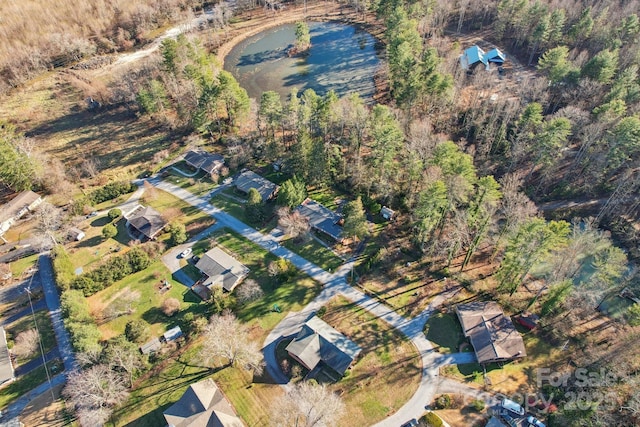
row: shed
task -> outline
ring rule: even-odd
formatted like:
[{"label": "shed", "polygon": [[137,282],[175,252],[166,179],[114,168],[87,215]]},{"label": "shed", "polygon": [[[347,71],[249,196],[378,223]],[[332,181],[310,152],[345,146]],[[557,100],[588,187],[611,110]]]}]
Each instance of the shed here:
[{"label": "shed", "polygon": [[85,233],[81,230],[80,229],[75,227],[71,227],[68,232],[69,239],[76,241],[80,241],[85,238]]},{"label": "shed", "polygon": [[395,216],[395,211],[385,206],[383,206],[380,211],[380,214],[384,219],[389,220],[393,220]]},{"label": "shed", "polygon": [[183,334],[180,327],[178,326],[174,326],[176,327],[170,329],[163,334],[163,338],[165,342],[169,342],[174,341],[181,337]]},{"label": "shed", "polygon": [[160,340],[156,337],[152,338],[152,339],[145,343],[139,348],[141,353],[146,355],[154,353],[160,350],[162,345]]}]

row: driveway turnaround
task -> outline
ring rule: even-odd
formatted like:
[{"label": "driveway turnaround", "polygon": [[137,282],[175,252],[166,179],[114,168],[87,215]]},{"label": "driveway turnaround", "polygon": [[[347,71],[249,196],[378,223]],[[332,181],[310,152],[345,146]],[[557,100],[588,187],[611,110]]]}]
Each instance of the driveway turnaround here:
[{"label": "driveway turnaround", "polygon": [[214,217],[221,227],[227,227],[277,256],[288,260],[298,268],[323,285],[323,291],[301,311],[289,314],[273,329],[266,339],[263,347],[266,366],[267,370],[277,383],[285,385],[288,381],[281,371],[275,357],[275,347],[278,340],[296,333],[305,321],[334,296],[341,295],[379,318],[384,320],[411,340],[420,355],[422,363],[422,378],[417,390],[409,401],[395,413],[378,423],[376,427],[396,427],[411,419],[420,417],[425,411],[425,406],[431,403],[438,389],[438,373],[440,367],[449,364],[475,361],[475,356],[471,353],[466,353],[443,356],[435,351],[423,332],[426,322],[435,309],[444,299],[444,295],[439,295],[425,311],[413,319],[404,318],[385,305],[350,286],[346,280],[354,262],[353,259],[343,265],[332,275],[313,263],[281,246],[269,235],[263,234],[223,211],[213,206],[206,200],[170,183],[154,178],[149,180],[154,186],[168,192]]}]

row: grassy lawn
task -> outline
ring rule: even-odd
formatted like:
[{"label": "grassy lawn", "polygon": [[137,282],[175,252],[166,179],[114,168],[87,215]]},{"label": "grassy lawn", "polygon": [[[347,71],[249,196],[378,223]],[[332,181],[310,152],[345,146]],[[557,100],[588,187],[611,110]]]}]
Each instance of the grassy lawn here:
[{"label": "grassy lawn", "polygon": [[340,193],[334,189],[329,187],[317,187],[315,188],[310,188],[308,191],[308,197],[330,209],[335,211],[338,207],[338,200],[345,199],[345,195]]},{"label": "grassy lawn", "polygon": [[[35,312],[35,317],[42,342],[44,353],[51,351],[56,345],[56,340],[51,321],[47,310],[43,309]],[[22,332],[35,328],[33,315],[29,314],[5,327],[7,335],[8,345],[13,346],[16,337]],[[35,358],[41,357],[39,346],[33,355],[23,358],[17,358],[18,365],[21,365]]]},{"label": "grassy lawn", "polygon": [[[194,194],[199,196],[203,196],[207,194],[216,187],[216,186],[206,174],[201,171],[193,177],[186,177],[178,173],[172,169],[168,168],[169,175],[164,179],[169,182]],[[191,174],[193,172],[187,167],[186,162],[182,161],[174,165],[187,174]]]},{"label": "grassy lawn", "polygon": [[[147,269],[129,276],[115,283],[106,289],[95,294],[87,299],[95,317],[100,318],[102,312],[126,290],[140,292],[140,298],[134,305],[136,310],[132,314],[124,315],[99,325],[104,339],[108,339],[115,336],[123,334],[127,321],[140,318],[150,324],[150,332],[152,336],[157,336],[162,334],[170,327],[176,324],[180,324],[183,317],[187,312],[193,312],[201,315],[206,312],[207,307],[198,298],[179,282],[173,280],[170,273],[161,261],[155,261]],[[162,302],[169,297],[178,299],[181,303],[181,311],[172,317],[165,316],[160,309]],[[164,293],[159,290],[161,283],[166,279],[172,285],[170,290]]]},{"label": "grassy lawn", "polygon": [[421,377],[421,363],[418,353],[412,343],[386,323],[341,297],[336,297],[329,302],[323,320],[348,337],[363,349],[356,363],[352,366],[350,374],[331,387],[341,395],[347,407],[348,423],[344,420],[341,425],[358,426],[370,426],[398,410],[413,394],[417,388]]},{"label": "grassy lawn", "polygon": [[259,231],[266,234],[268,233],[277,226],[277,218],[275,214],[276,206],[273,202],[264,203],[265,217],[269,219],[263,224],[255,224],[248,221],[245,215],[245,205],[238,200],[233,198],[245,198],[228,189],[226,192],[218,193],[211,199],[211,203],[215,206],[223,210],[231,215],[253,227]]},{"label": "grassy lawn", "polygon": [[[10,403],[32,389],[47,381],[46,372],[44,366],[40,366],[27,374],[19,378],[15,381],[1,388],[0,389],[0,408],[3,408]],[[50,375],[52,376],[61,371],[63,367],[61,360],[56,359],[47,363]]]},{"label": "grassy lawn", "polygon": [[20,278],[24,272],[33,267],[39,258],[39,254],[34,254],[29,256],[28,256],[15,261],[10,264],[11,271],[14,278]]},{"label": "grassy lawn", "polygon": [[[204,212],[197,208],[188,204],[180,199],[167,192],[155,188],[146,190],[142,197],[142,203],[150,206],[162,214],[168,221],[177,221],[185,225],[188,235],[192,236],[207,228],[215,222],[214,219]],[[168,232],[158,238],[165,241],[168,237]]]},{"label": "grassy lawn", "polygon": [[342,259],[335,255],[332,251],[321,244],[314,239],[309,239],[305,242],[299,243],[295,242],[291,239],[288,239],[281,242],[283,246],[319,266],[325,270],[331,272],[335,271],[338,267],[344,263]]},{"label": "grassy lawn", "polygon": [[[81,241],[70,243],[67,247],[72,262],[75,268],[81,267],[85,270],[89,270],[92,267],[96,267],[100,262],[116,253],[116,249],[128,250],[128,243],[131,239],[126,230],[126,220],[122,217],[115,223],[118,233],[114,238],[105,239],[102,234],[102,230],[104,226],[110,223],[110,219],[106,216],[92,218],[89,223],[88,227],[81,228],[85,233],[85,238]],[[117,253],[122,254],[123,252]]]},{"label": "grassy lawn", "polygon": [[428,320],[425,327],[425,332],[426,338],[434,344],[434,349],[439,352],[444,353],[454,353],[460,351],[460,345],[467,341],[462,331],[459,321],[455,315],[447,313],[438,313],[431,316]]},{"label": "grassy lawn", "polygon": [[[522,392],[528,389],[533,390],[536,385],[536,368],[551,366],[556,360],[566,356],[559,348],[552,346],[533,333],[525,333],[523,337],[527,354],[525,358],[508,363],[501,366],[497,364],[490,364],[486,366],[487,374],[491,384],[490,388],[492,392],[499,392],[507,395],[517,392]],[[473,382],[480,385],[484,385],[482,366],[478,364],[465,364],[461,365],[452,365],[441,369],[443,374],[465,382]]]},{"label": "grassy lawn", "polygon": [[176,360],[170,360],[164,369],[139,383],[127,402],[115,412],[111,422],[105,425],[109,426],[154,427],[166,425],[162,412],[178,400],[190,384],[211,377],[220,387],[239,415],[250,426],[268,426],[269,408],[274,399],[283,393],[281,388],[266,381],[258,379],[254,382],[252,375],[238,368],[226,368],[216,371],[197,364],[199,346],[193,345]]}]

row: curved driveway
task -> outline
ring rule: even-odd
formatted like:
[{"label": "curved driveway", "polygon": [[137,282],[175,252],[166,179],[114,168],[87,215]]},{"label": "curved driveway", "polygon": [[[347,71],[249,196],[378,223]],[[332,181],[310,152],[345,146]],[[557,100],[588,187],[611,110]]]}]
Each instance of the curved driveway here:
[{"label": "curved driveway", "polygon": [[474,353],[460,353],[445,355],[435,352],[431,344],[426,338],[423,331],[426,322],[433,311],[445,298],[441,295],[437,296],[429,307],[418,316],[412,319],[404,318],[388,307],[348,285],[346,278],[351,270],[353,261],[346,263],[333,274],[327,272],[311,262],[281,246],[269,236],[265,235],[250,227],[234,217],[213,206],[206,200],[170,183],[154,178],[149,180],[154,186],[168,192],[214,217],[220,225],[229,228],[274,254],[288,260],[311,277],[324,285],[323,291],[301,311],[290,313],[273,329],[266,339],[263,347],[267,371],[280,384],[286,384],[287,380],[280,370],[275,357],[275,344],[282,337],[295,334],[308,317],[335,295],[341,295],[378,317],[384,320],[401,332],[412,341],[420,355],[423,368],[419,387],[410,400],[395,413],[378,423],[377,427],[396,427],[413,418],[417,418],[424,413],[426,405],[432,401],[439,385],[438,377],[439,367],[449,364],[475,362]]}]

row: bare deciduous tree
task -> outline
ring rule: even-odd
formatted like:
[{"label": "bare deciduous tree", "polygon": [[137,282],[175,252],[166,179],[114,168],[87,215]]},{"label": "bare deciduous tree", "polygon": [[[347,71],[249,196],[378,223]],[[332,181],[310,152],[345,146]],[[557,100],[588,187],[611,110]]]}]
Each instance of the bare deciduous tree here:
[{"label": "bare deciduous tree", "polygon": [[212,316],[209,323],[205,329],[203,347],[200,354],[202,359],[207,365],[211,365],[217,357],[224,359],[228,362],[228,366],[240,366],[259,375],[263,372],[264,363],[261,351],[255,343],[249,340],[247,331],[245,326],[241,324],[231,312],[226,311],[221,315],[216,315]]},{"label": "bare deciduous tree", "polygon": [[19,333],[15,339],[15,343],[12,349],[12,353],[19,357],[26,357],[34,354],[37,350],[39,342],[38,334],[36,329],[30,329]]},{"label": "bare deciduous tree", "polygon": [[292,212],[286,207],[282,207],[278,209],[277,214],[279,219],[278,224],[288,236],[294,239],[300,237],[307,236],[310,230],[309,220],[297,211]]},{"label": "bare deciduous tree", "polygon": [[107,360],[111,367],[117,370],[123,371],[127,374],[128,378],[129,387],[132,387],[134,378],[137,372],[145,366],[138,349],[135,345],[123,339],[120,339],[110,344],[106,351]]},{"label": "bare deciduous tree", "polygon": [[264,296],[264,292],[260,286],[255,280],[251,279],[246,279],[242,284],[237,290],[236,293],[238,301],[245,303],[253,301],[261,298]]},{"label": "bare deciduous tree", "polygon": [[169,298],[165,300],[164,300],[162,304],[162,311],[166,316],[170,317],[180,310],[180,303],[178,299],[174,298]]},{"label": "bare deciduous tree", "polygon": [[46,236],[54,245],[57,244],[56,233],[60,228],[62,221],[62,210],[45,201],[40,204],[35,212],[35,215],[37,219],[37,229],[40,234]]},{"label": "bare deciduous tree", "polygon": [[69,406],[74,408],[83,427],[91,427],[103,425],[110,415],[114,407],[124,401],[128,396],[123,377],[106,365],[96,365],[87,369],[70,373],[63,394],[68,400]]},{"label": "bare deciduous tree", "polygon": [[273,426],[288,427],[292,426],[301,427],[320,427],[337,425],[345,410],[345,406],[339,396],[329,390],[324,384],[320,385],[315,385],[308,382],[300,382],[293,387],[273,405],[271,413],[271,421]]}]

